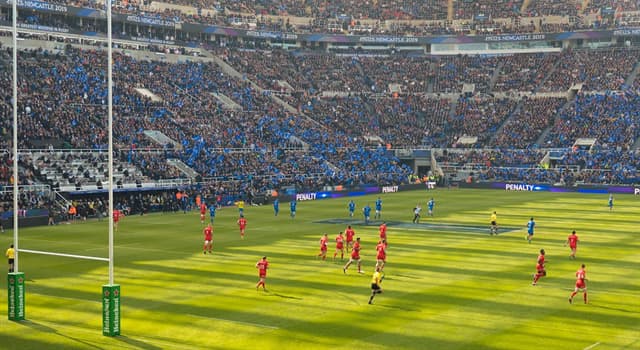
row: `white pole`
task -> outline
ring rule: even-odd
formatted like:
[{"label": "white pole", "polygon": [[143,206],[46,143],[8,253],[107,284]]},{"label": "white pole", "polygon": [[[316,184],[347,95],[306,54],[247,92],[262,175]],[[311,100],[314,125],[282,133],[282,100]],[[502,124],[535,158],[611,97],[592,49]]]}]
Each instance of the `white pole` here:
[{"label": "white pole", "polygon": [[14,271],[19,272],[18,231],[18,188],[19,184],[18,173],[18,121],[17,84],[17,49],[17,18],[18,14],[17,7],[17,0],[13,0],[12,3],[13,18],[12,22],[13,36],[13,104],[13,175],[13,225],[15,257],[14,258]]},{"label": "white pole", "polygon": [[58,253],[43,251],[36,250],[22,249],[21,252],[37,254],[54,256],[65,257],[75,258],[82,259],[90,260],[105,261],[109,261],[109,258],[98,257],[92,256],[77,255],[73,254]]},{"label": "white pole", "polygon": [[114,180],[113,175],[113,137],[112,133],[113,105],[113,98],[112,94],[113,90],[112,71],[113,60],[112,53],[112,17],[111,0],[106,0],[107,12],[107,27],[108,57],[108,142],[108,164],[109,186],[108,192],[109,206],[109,254],[109,284],[114,285],[114,251],[113,247],[114,239],[114,228],[113,211],[114,207],[113,184]]}]

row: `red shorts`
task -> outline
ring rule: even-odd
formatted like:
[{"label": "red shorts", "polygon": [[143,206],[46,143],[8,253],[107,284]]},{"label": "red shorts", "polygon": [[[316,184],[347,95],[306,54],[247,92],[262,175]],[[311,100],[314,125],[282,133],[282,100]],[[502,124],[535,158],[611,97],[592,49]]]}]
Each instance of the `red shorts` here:
[{"label": "red shorts", "polygon": [[326,252],[327,250],[327,246],[323,246],[319,249],[321,249],[321,252]]},{"label": "red shorts", "polygon": [[386,260],[386,256],[382,255],[378,255],[377,258],[377,260],[381,260],[385,261]]},{"label": "red shorts", "polygon": [[573,249],[577,249],[577,245],[570,245],[570,248]]},{"label": "red shorts", "polygon": [[259,273],[259,277],[261,278],[265,278],[266,276],[266,271],[260,271]]},{"label": "red shorts", "polygon": [[336,245],[336,249],[338,249],[342,250],[344,248],[342,244],[338,244],[340,245]]},{"label": "red shorts", "polygon": [[360,256],[358,255],[353,255],[352,254],[351,259],[355,260],[359,260],[360,258]]},{"label": "red shorts", "polygon": [[586,285],[584,281],[576,281],[576,288],[582,289],[586,288]]}]

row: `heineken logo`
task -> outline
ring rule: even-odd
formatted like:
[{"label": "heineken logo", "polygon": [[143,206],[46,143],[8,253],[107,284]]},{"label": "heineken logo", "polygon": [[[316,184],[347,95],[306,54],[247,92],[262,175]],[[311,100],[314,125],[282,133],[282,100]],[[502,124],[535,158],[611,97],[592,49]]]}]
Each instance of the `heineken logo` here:
[{"label": "heineken logo", "polygon": [[114,296],[116,296],[116,298],[119,294],[119,290],[115,289],[117,290],[114,290]]},{"label": "heineken logo", "polygon": [[104,291],[104,296],[107,297],[110,295],[110,292],[107,290]]},{"label": "heineken logo", "polygon": [[9,279],[9,283],[12,284],[13,284],[15,280],[13,279],[15,278],[10,277]]},{"label": "heineken logo", "polygon": [[23,279],[21,276],[18,280],[18,283],[23,283]]}]

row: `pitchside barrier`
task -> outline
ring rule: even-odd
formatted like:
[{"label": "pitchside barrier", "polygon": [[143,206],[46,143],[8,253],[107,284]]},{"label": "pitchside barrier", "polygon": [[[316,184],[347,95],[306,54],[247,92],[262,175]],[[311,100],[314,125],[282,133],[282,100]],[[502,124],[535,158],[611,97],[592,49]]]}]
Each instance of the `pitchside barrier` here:
[{"label": "pitchside barrier", "polygon": [[[391,193],[406,191],[424,190],[429,191],[438,188],[448,188],[446,187],[436,187],[436,182],[427,182],[418,184],[387,186],[364,185],[355,187],[331,186],[325,188],[321,191],[297,192],[294,188],[275,194],[269,202],[271,202],[277,197],[282,203],[293,200],[300,201],[308,201],[332,198],[353,197],[365,195]],[[620,194],[640,194],[640,186],[606,185],[594,185],[558,186],[551,184],[530,183],[518,182],[460,182],[451,184],[451,188],[467,188],[490,189],[513,191],[529,191],[536,192],[540,191],[553,192],[570,192],[600,194],[607,194],[611,193]]]},{"label": "pitchside barrier", "polygon": [[459,186],[462,188],[470,188],[493,189],[511,191],[542,192],[558,192],[563,193],[570,192],[594,194],[607,194],[611,193],[620,194],[640,194],[640,187],[629,185],[609,185],[587,184],[581,184],[573,186],[557,186],[552,184],[519,182],[471,182],[473,183],[460,182]]}]

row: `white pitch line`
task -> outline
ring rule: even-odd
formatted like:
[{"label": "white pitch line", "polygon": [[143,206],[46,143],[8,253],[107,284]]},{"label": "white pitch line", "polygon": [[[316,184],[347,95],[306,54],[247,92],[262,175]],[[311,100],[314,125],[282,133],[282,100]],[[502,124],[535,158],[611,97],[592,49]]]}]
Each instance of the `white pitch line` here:
[{"label": "white pitch line", "polygon": [[264,328],[273,329],[279,329],[279,327],[266,325],[262,324],[248,322],[240,321],[233,320],[220,318],[204,316],[200,316],[192,314],[188,314],[188,316],[206,319],[211,320],[227,322],[245,325],[248,326]]},{"label": "white pitch line", "polygon": [[601,342],[597,342],[589,346],[584,348],[583,350],[589,350],[601,344],[599,343]]}]

